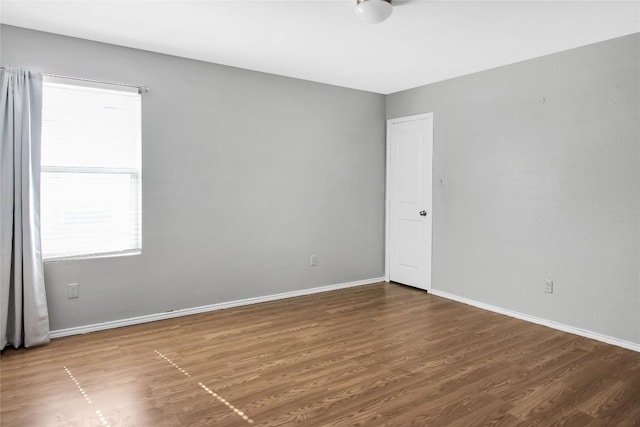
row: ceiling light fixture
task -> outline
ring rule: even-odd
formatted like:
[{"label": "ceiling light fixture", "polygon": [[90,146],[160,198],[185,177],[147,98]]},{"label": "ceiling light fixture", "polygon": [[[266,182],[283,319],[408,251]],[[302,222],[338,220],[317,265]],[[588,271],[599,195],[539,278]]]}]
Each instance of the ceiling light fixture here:
[{"label": "ceiling light fixture", "polygon": [[382,22],[390,16],[393,10],[391,3],[391,0],[356,0],[356,16],[361,20],[367,23],[374,24]]}]

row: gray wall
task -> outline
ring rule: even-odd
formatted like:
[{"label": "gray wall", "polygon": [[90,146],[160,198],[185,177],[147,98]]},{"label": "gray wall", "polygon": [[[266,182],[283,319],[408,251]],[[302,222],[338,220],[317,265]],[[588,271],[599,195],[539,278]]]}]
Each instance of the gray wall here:
[{"label": "gray wall", "polygon": [[[640,344],[640,132],[639,128],[640,106],[640,36],[636,34],[387,96],[387,118],[434,111],[434,201],[433,288],[493,305],[634,342]],[[544,278],[554,279],[555,293],[544,294]],[[436,184],[440,176],[445,179],[444,187]]]},{"label": "gray wall", "polygon": [[[1,26],[1,64],[29,67],[45,72],[149,85],[152,90],[143,96],[143,251],[137,256],[46,263],[45,274],[52,330],[210,304],[383,276],[385,96],[314,83],[12,27]],[[67,283],[80,283],[80,299],[67,300]],[[318,254],[318,267],[308,267],[309,254]]]}]

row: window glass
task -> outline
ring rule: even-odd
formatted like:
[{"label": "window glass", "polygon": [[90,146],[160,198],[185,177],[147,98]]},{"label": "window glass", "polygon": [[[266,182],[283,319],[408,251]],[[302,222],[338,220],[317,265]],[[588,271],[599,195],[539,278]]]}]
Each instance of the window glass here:
[{"label": "window glass", "polygon": [[42,160],[41,179],[41,222],[43,257],[47,259],[138,252],[141,248],[141,98],[139,94],[126,90],[108,89],[45,81],[43,93]]}]

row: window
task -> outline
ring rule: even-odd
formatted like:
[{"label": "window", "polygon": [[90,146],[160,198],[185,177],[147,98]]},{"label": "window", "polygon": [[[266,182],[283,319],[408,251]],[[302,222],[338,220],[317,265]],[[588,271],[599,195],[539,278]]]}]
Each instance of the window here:
[{"label": "window", "polygon": [[133,92],[114,85],[79,86],[66,80],[46,79],[43,85],[42,161],[41,174],[41,226],[43,258],[48,259],[136,253],[141,250],[141,98],[137,91]]}]

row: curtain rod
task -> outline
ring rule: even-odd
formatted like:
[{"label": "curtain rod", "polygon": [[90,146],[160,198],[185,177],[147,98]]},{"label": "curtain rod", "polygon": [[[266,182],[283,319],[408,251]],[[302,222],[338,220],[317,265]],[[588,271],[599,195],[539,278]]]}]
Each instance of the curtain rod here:
[{"label": "curtain rod", "polygon": [[[42,73],[42,75],[48,77],[65,79],[95,83],[105,84],[126,87],[134,88],[138,89],[138,93],[145,93],[149,92],[150,88],[145,85],[136,85],[110,81],[95,79],[79,77],[47,73]],[[7,66],[0,66],[0,69],[7,69]]]}]

